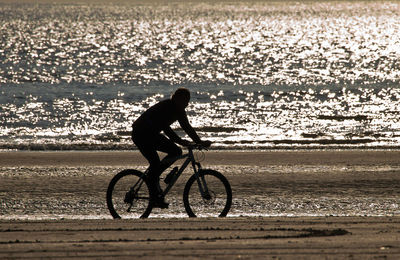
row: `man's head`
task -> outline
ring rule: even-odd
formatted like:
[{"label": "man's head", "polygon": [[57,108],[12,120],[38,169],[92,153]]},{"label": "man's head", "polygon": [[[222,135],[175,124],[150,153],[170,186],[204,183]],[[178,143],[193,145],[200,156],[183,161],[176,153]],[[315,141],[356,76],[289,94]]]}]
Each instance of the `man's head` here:
[{"label": "man's head", "polygon": [[171,99],[174,103],[180,107],[185,108],[187,107],[190,100],[190,93],[188,89],[184,88],[178,88],[172,96]]}]

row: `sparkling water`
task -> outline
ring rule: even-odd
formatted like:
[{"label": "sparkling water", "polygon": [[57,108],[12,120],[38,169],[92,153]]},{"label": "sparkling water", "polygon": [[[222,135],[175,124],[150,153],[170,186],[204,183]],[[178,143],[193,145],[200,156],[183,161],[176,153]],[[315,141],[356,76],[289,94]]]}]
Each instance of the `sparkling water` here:
[{"label": "sparkling water", "polygon": [[0,4],[0,149],[132,149],[130,130],[132,122],[151,105],[170,96],[177,87],[186,87],[192,92],[192,101],[187,110],[189,118],[201,137],[214,141],[217,148],[253,148],[400,147],[400,4],[394,1],[364,2],[353,1],[261,2],[236,2],[230,3],[223,2],[189,3],[111,3],[95,5],[91,3],[53,4]]}]

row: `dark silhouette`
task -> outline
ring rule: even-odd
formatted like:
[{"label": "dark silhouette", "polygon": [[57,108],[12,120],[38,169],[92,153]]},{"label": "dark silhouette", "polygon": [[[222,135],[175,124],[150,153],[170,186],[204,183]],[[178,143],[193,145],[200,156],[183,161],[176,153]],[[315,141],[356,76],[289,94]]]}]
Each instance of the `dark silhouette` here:
[{"label": "dark silhouette", "polygon": [[[169,204],[164,201],[159,184],[159,177],[163,171],[174,163],[173,158],[182,154],[182,149],[176,145],[176,143],[186,147],[190,142],[181,138],[171,129],[170,125],[176,121],[178,121],[180,125],[194,142],[203,146],[208,147],[211,145],[211,141],[202,141],[188,121],[185,109],[190,101],[190,91],[184,88],[178,88],[170,99],[161,101],[148,109],[133,123],[132,138],[133,141],[143,155],[149,162],[150,166],[148,170],[148,178],[151,200],[153,207],[167,208]],[[168,153],[161,162],[157,151]]]}]

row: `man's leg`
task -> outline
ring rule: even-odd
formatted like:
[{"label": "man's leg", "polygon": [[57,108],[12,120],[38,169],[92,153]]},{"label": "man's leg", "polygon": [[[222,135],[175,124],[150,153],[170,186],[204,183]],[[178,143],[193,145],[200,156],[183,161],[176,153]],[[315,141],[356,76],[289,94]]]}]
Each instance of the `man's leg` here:
[{"label": "man's leg", "polygon": [[141,149],[141,151],[144,157],[148,160],[150,165],[148,169],[148,173],[147,178],[149,184],[150,194],[153,197],[157,196],[161,191],[160,187],[159,186],[159,177],[161,173],[160,166],[160,160],[156,150],[155,149],[151,149],[145,148],[147,149]]},{"label": "man's leg", "polygon": [[168,154],[161,160],[160,165],[160,175],[177,160],[174,160],[176,157],[182,155],[182,149],[179,147],[172,141],[163,135],[160,135],[158,140],[156,144],[157,150]]},{"label": "man's leg", "polygon": [[158,207],[164,208],[168,207],[168,203],[166,203],[161,195],[161,189],[159,183],[159,177],[164,170],[170,166],[174,162],[164,163],[162,167],[161,164],[160,159],[158,155],[157,150],[168,153],[167,157],[169,158],[174,157],[182,153],[181,149],[177,146],[170,140],[161,134],[157,135],[133,135],[133,140],[136,145],[142,154],[148,161],[150,165],[148,171],[148,181],[151,196],[154,204]]},{"label": "man's leg", "polygon": [[135,144],[144,157],[146,158],[150,165],[148,171],[147,179],[149,184],[150,194],[152,197],[156,197],[160,192],[159,185],[160,165],[160,159],[157,152],[156,147],[156,142],[158,139],[158,135],[151,135],[139,133],[135,133],[132,137]]}]

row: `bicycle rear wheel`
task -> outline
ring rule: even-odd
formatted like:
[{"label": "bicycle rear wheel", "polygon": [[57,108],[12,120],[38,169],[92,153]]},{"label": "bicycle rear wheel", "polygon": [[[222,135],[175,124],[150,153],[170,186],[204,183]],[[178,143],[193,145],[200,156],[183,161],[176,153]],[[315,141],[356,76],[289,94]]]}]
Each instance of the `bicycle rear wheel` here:
[{"label": "bicycle rear wheel", "polygon": [[[230,209],[232,201],[232,192],[231,187],[227,179],[219,172],[212,170],[200,170],[198,180],[195,175],[191,176],[191,177],[186,184],[184,191],[183,198],[185,209],[189,217],[225,217]],[[200,184],[203,190],[207,187],[208,190],[202,195],[199,189]],[[205,186],[202,180],[205,180],[206,186]]]},{"label": "bicycle rear wheel", "polygon": [[136,170],[127,169],[129,170],[123,170],[113,177],[109,184],[106,197],[108,208],[114,219],[125,218],[147,218],[153,209],[150,205],[150,195],[147,183],[142,179],[143,173]]}]

